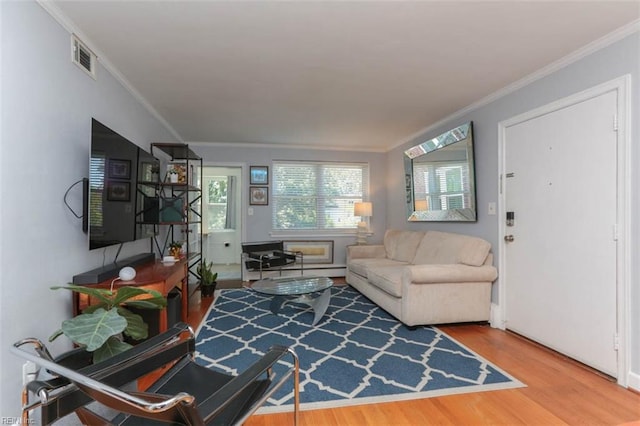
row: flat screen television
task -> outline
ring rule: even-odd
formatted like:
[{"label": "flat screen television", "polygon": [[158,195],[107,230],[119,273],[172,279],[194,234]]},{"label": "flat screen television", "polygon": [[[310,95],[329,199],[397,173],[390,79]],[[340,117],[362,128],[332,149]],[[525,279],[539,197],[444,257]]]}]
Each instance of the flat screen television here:
[{"label": "flat screen television", "polygon": [[154,226],[143,222],[141,214],[147,198],[153,198],[153,186],[139,183],[147,182],[151,184],[154,179],[152,173],[159,169],[159,161],[130,141],[96,120],[92,118],[91,148],[86,208],[86,229],[89,236],[89,249],[91,250],[154,236]]}]

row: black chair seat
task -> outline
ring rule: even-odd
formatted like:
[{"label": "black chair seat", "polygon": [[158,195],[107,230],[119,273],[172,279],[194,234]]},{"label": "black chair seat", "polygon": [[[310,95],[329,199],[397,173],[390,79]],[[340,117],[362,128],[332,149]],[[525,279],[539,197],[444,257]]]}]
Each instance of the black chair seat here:
[{"label": "black chair seat", "polygon": [[[190,394],[200,403],[232,380],[233,376],[209,369],[188,360],[183,359],[162,376],[169,378],[165,380],[159,380],[146,391],[164,395],[174,395],[184,391]],[[238,419],[244,415],[246,411],[264,392],[270,384],[270,380],[258,380],[251,383],[228,405],[210,422],[206,425],[231,425],[236,423]],[[112,424],[125,426],[140,425],[162,425],[166,423],[149,419],[144,419],[122,414],[112,420]],[[200,413],[205,418],[206,413]]]},{"label": "black chair seat", "polygon": [[248,242],[242,243],[242,249],[245,266],[248,271],[259,271],[261,280],[263,271],[277,270],[281,273],[283,267],[299,263],[301,272],[303,275],[304,265],[304,257],[302,252],[294,252],[284,250],[284,242],[279,240],[274,241],[254,242]]},{"label": "black chair seat", "polygon": [[[242,423],[274,392],[290,378],[294,379],[294,424],[298,421],[299,402],[298,385],[298,362],[296,354],[286,347],[274,346],[262,357],[237,376],[225,374],[194,363],[195,340],[192,330],[185,324],[181,323],[129,350],[97,364],[87,365],[87,356],[78,350],[71,351],[58,359],[53,359],[43,344],[35,339],[26,339],[13,345],[12,352],[43,367],[56,376],[49,380],[31,382],[24,391],[23,422],[29,422],[29,412],[40,407],[41,424],[50,424],[74,410],[84,424],[145,425],[172,423],[202,425],[229,425]],[[131,392],[122,387],[160,368],[166,369],[145,392]],[[86,407],[91,401],[97,401],[110,408],[122,413],[109,420]],[[292,357],[292,362],[287,364],[287,370],[275,381],[271,368],[288,355]],[[40,401],[30,404],[28,396],[32,393],[40,397]],[[23,349],[28,343],[34,346],[33,352]],[[191,332],[189,338],[181,338],[185,331]]]}]

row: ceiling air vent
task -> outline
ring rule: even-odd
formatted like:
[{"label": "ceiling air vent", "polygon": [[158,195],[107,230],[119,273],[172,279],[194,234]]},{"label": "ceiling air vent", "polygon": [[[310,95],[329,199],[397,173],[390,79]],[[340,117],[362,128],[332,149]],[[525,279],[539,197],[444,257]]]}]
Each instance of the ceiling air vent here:
[{"label": "ceiling air vent", "polygon": [[72,35],[72,62],[76,64],[93,78],[96,79],[96,63],[97,57],[76,35]]}]

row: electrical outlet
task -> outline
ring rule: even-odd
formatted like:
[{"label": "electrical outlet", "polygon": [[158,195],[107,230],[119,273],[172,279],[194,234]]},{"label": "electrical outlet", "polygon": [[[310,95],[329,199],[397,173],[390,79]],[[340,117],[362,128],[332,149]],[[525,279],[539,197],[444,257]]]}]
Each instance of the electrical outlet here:
[{"label": "electrical outlet", "polygon": [[23,370],[23,386],[30,382],[36,379],[40,369],[36,364],[30,361],[28,361],[23,364],[22,372]]}]

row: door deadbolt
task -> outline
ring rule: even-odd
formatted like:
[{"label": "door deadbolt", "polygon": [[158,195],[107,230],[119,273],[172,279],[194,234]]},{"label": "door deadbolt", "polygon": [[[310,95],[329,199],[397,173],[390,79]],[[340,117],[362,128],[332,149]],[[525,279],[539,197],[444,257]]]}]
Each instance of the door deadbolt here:
[{"label": "door deadbolt", "polygon": [[512,235],[506,235],[505,237],[504,235],[504,240],[509,243],[514,241],[514,236]]},{"label": "door deadbolt", "polygon": [[515,215],[513,211],[510,211],[506,212],[506,225],[509,226],[514,226],[514,223]]}]

